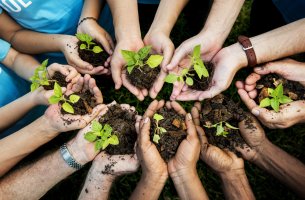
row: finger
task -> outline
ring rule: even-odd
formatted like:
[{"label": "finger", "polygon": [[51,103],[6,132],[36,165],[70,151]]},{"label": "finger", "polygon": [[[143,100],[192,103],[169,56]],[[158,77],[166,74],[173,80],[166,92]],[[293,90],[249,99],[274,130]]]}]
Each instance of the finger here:
[{"label": "finger", "polygon": [[80,69],[87,70],[92,70],[93,68],[93,66],[89,63],[84,61],[80,58],[78,54],[72,54],[70,58],[70,60],[69,64],[75,67],[82,68]]},{"label": "finger", "polygon": [[250,111],[255,107],[257,107],[257,105],[255,101],[251,98],[250,97],[248,93],[244,90],[243,89],[239,89],[238,92],[239,95],[246,106],[247,106]]},{"label": "finger", "polygon": [[181,101],[192,101],[199,100],[199,98],[202,93],[202,91],[190,90],[186,90],[188,91],[182,92],[176,97],[176,100]]},{"label": "finger", "polygon": [[88,124],[99,114],[108,107],[104,104],[100,104],[96,106],[93,109],[91,114],[84,115],[82,118],[83,118],[83,119],[86,123],[87,124]]},{"label": "finger", "polygon": [[255,88],[255,90],[248,92],[248,94],[251,99],[255,99],[257,96],[257,91]]},{"label": "finger", "polygon": [[235,85],[237,88],[238,89],[244,89],[244,85],[245,86],[243,81],[236,81]]},{"label": "finger", "polygon": [[140,123],[143,118],[141,117],[143,116],[136,115],[136,119],[135,128],[138,135],[140,132]]},{"label": "finger", "polygon": [[110,52],[110,55],[114,54],[113,53],[113,51],[115,47],[114,43],[111,36],[107,33],[106,34],[106,39],[107,39],[109,44],[110,44],[112,52]]},{"label": "finger", "polygon": [[121,78],[122,72],[122,68],[123,64],[119,62],[112,60],[111,63],[111,71],[113,80],[115,84],[115,89],[119,89],[122,85],[122,76]]},{"label": "finger", "polygon": [[79,74],[75,68],[70,66],[66,66],[66,68],[68,71],[67,75],[66,76],[66,81],[68,82],[74,78],[79,75]]},{"label": "finger", "polygon": [[106,39],[106,33],[100,33],[96,39],[101,43],[104,48],[105,51],[110,55],[113,53],[111,45],[109,44],[109,40]]},{"label": "finger", "polygon": [[192,117],[194,122],[196,126],[200,126],[200,116],[198,108],[194,106],[191,111]]},{"label": "finger", "polygon": [[125,87],[134,95],[141,101],[144,100],[145,97],[144,96],[140,90],[129,82],[127,79],[125,72],[123,75],[122,73],[122,78],[124,87]]},{"label": "finger", "polygon": [[72,81],[70,78],[69,80],[71,80],[71,83],[73,84],[77,83],[77,82],[81,76],[82,75],[78,73],[78,75],[76,75],[73,79],[72,77]]},{"label": "finger", "polygon": [[97,86],[93,88],[93,93],[97,104],[102,104],[103,102],[103,97],[102,93],[98,87]]},{"label": "finger", "polygon": [[70,89],[74,92],[76,92],[76,93],[81,91],[83,87],[84,83],[84,78],[82,77],[80,77],[76,83],[72,85],[72,89]]},{"label": "finger", "polygon": [[165,78],[167,74],[162,70],[161,70],[159,75],[158,76],[149,92],[149,94],[152,99],[156,98],[156,97],[162,88],[163,87]]},{"label": "finger", "polygon": [[261,76],[259,74],[255,73],[251,73],[246,79],[245,81],[245,85],[251,85],[256,84],[257,81],[260,80]]},{"label": "finger", "polygon": [[139,141],[140,147],[149,143],[150,143],[150,119],[149,117],[145,117],[143,121],[142,126],[140,128],[140,132]]},{"label": "finger", "polygon": [[177,81],[173,83],[173,88],[172,93],[170,97],[170,100],[176,100],[177,96],[181,93],[182,89],[184,86],[184,82],[180,81]]},{"label": "finger", "polygon": [[198,100],[200,101],[204,101],[203,100],[208,98],[212,98],[221,93],[224,89],[222,89],[216,86],[212,86],[209,90],[201,92],[201,93]]},{"label": "finger", "polygon": [[188,90],[189,89],[187,85],[185,84],[182,89],[182,92],[184,92]]},{"label": "finger", "polygon": [[161,64],[161,66],[166,72],[167,70],[166,66],[170,63],[170,62],[174,53],[174,46],[171,42],[170,44],[167,44],[164,49],[163,52],[164,59],[163,60]]},{"label": "finger", "polygon": [[197,133],[195,125],[193,121],[192,116],[190,113],[187,113],[186,116],[185,121],[187,129],[187,132],[188,136],[186,137],[193,139],[191,138],[196,139],[197,137]]},{"label": "finger", "polygon": [[187,56],[190,51],[189,52],[189,47],[188,47],[182,43],[176,50],[169,65],[166,66],[167,70],[171,70],[177,66],[178,66],[180,62],[183,58]]},{"label": "finger", "polygon": [[176,101],[172,101],[171,103],[170,101],[171,108],[175,110],[178,114],[182,115],[186,115],[187,114],[183,107],[178,103]]},{"label": "finger", "polygon": [[158,109],[158,107],[159,101],[157,100],[153,100],[155,101],[151,102],[144,114],[143,117],[143,118],[147,117],[151,118]]},{"label": "finger", "polygon": [[205,153],[207,149],[209,142],[208,144],[208,140],[203,129],[199,126],[196,126],[196,128],[198,135],[201,146],[201,152]]},{"label": "finger", "polygon": [[145,88],[140,90],[142,91],[141,92],[145,98],[148,94],[148,90]]},{"label": "finger", "polygon": [[256,86],[256,82],[255,84],[250,85],[246,84],[248,85],[245,85],[245,90],[248,92],[255,90]]},{"label": "finger", "polygon": [[99,67],[95,67],[91,70],[84,69],[78,68],[76,66],[77,71],[82,74],[91,74],[89,75],[99,74],[104,70],[105,70],[103,66],[97,66]]}]

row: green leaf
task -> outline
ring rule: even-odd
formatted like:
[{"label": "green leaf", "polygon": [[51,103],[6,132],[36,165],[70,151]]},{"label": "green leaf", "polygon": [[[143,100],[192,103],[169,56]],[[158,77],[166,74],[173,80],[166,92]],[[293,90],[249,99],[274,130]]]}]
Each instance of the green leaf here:
[{"label": "green leaf", "polygon": [[96,120],[95,119],[92,123],[92,130],[95,132],[100,132],[102,129],[103,128],[101,124]]},{"label": "green leaf", "polygon": [[31,86],[31,92],[35,91],[40,85],[37,83],[32,83]]},{"label": "green leaf", "polygon": [[109,140],[105,140],[102,144],[102,150],[103,150],[107,148],[109,144]]},{"label": "green leaf", "polygon": [[260,106],[262,108],[267,107],[271,105],[270,100],[269,98],[266,98],[264,99],[260,102],[259,108]]},{"label": "green leaf", "polygon": [[164,128],[162,127],[158,127],[160,128],[160,133],[166,133],[168,131]]},{"label": "green leaf", "polygon": [[272,97],[278,97],[279,98],[283,96],[283,86],[281,82],[276,88],[272,94]]},{"label": "green leaf", "polygon": [[129,74],[131,73],[135,66],[133,65],[134,66],[129,66],[128,65],[127,70]]},{"label": "green leaf", "polygon": [[94,46],[92,50],[93,50],[93,52],[97,54],[98,53],[102,52],[104,50],[99,46]]},{"label": "green leaf", "polygon": [[140,59],[143,60],[147,57],[151,50],[151,46],[146,46],[142,48],[138,51],[137,55],[138,54]]},{"label": "green leaf", "polygon": [[267,91],[268,91],[268,95],[271,96],[274,91],[274,89],[270,88],[268,88]]},{"label": "green leaf", "polygon": [[81,44],[80,47],[81,50],[83,50],[87,48],[86,44]]},{"label": "green leaf", "polygon": [[43,61],[41,65],[41,69],[43,70],[46,69],[46,68],[48,64],[48,59],[47,59]]},{"label": "green leaf", "polygon": [[55,96],[60,97],[62,97],[62,90],[60,85],[56,82],[55,81],[54,88],[54,92]]},{"label": "green leaf", "polygon": [[146,63],[152,68],[158,67],[161,63],[163,59],[163,56],[159,55],[151,55],[147,61]]},{"label": "green leaf", "polygon": [[67,102],[66,102],[62,104],[63,109],[67,112],[73,114],[74,114],[74,110],[72,106]]},{"label": "green leaf", "polygon": [[58,103],[61,99],[61,97],[58,97],[54,95],[52,96],[48,99],[48,101],[50,104],[54,104]]},{"label": "green leaf", "polygon": [[72,94],[72,95],[69,96],[69,99],[73,104],[79,101],[80,97],[80,96]]},{"label": "green leaf", "polygon": [[155,113],[153,117],[153,119],[155,119],[157,121],[163,120],[165,118],[163,116],[156,113]]},{"label": "green leaf", "polygon": [[221,135],[221,136],[226,137],[228,137],[226,136],[230,133],[226,131],[223,131]]},{"label": "green leaf", "polygon": [[160,136],[158,134],[154,134],[153,139],[154,142],[158,144],[159,140],[160,140]]},{"label": "green leaf", "polygon": [[76,35],[77,39],[78,39],[81,41],[90,43],[88,42],[92,41],[92,37],[87,34],[81,33],[77,33]]},{"label": "green leaf", "polygon": [[40,85],[50,85],[48,80],[44,80],[42,81],[41,81]]},{"label": "green leaf", "polygon": [[97,135],[94,134],[94,132],[87,132],[84,136],[85,139],[90,142],[94,142],[97,138]]},{"label": "green leaf", "polygon": [[236,130],[240,129],[231,125],[227,122],[225,122],[225,124],[228,128]]},{"label": "green leaf", "polygon": [[193,79],[189,77],[187,77],[186,80],[186,84],[190,86],[194,85],[193,84]]},{"label": "green leaf", "polygon": [[104,141],[100,139],[96,141],[95,144],[95,150],[97,151],[101,150],[104,142]]},{"label": "green leaf", "polygon": [[279,100],[280,103],[283,104],[289,103],[293,101],[292,99],[291,99],[287,96],[283,95]]},{"label": "green leaf", "polygon": [[189,69],[186,68],[182,70],[181,75],[184,76],[188,73]]},{"label": "green leaf", "polygon": [[224,129],[222,125],[223,124],[221,124],[217,126],[217,129],[216,136],[221,136],[224,131]]},{"label": "green leaf", "polygon": [[113,129],[112,128],[109,124],[105,124],[102,131],[102,138],[104,135],[107,139],[111,134]]},{"label": "green leaf", "polygon": [[119,144],[119,140],[117,136],[116,135],[112,135],[108,140],[109,144],[114,145],[118,145]]},{"label": "green leaf", "polygon": [[201,50],[200,52],[201,45],[199,44],[200,45],[196,45],[193,50],[193,58],[195,59],[196,58],[200,58]]},{"label": "green leaf", "polygon": [[277,112],[279,111],[279,107],[280,103],[279,103],[278,99],[273,98],[273,99],[270,100],[270,104],[274,111]]},{"label": "green leaf", "polygon": [[173,74],[168,74],[165,79],[164,81],[168,83],[173,83],[177,81],[177,75]]},{"label": "green leaf", "polygon": [[[135,63],[135,58],[134,58],[136,54],[135,52],[126,50],[121,50],[121,53],[126,63]],[[129,64],[128,66],[130,66]]]},{"label": "green leaf", "polygon": [[200,80],[202,78],[203,74],[202,66],[201,66],[196,63],[194,65],[194,69],[197,74]]}]

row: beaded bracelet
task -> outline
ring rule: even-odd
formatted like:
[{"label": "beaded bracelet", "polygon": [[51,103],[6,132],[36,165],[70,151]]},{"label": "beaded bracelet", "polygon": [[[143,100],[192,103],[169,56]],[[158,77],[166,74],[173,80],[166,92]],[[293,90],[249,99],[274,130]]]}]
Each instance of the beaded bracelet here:
[{"label": "beaded bracelet", "polygon": [[97,21],[97,19],[93,17],[86,17],[82,19],[81,19],[79,23],[78,22],[78,26],[83,22],[89,19],[96,21]]}]

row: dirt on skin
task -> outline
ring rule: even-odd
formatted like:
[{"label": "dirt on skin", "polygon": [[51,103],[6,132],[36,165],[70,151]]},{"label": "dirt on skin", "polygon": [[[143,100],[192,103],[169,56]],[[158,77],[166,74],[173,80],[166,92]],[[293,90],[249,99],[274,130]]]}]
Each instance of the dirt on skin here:
[{"label": "dirt on skin", "polygon": [[256,87],[258,91],[258,97],[256,100],[257,104],[258,103],[265,98],[268,97],[268,88],[270,88],[275,89],[281,82],[283,85],[284,91],[284,95],[288,96],[289,97],[293,100],[295,101],[300,100],[304,100],[305,98],[305,87],[298,82],[287,80],[276,74],[269,74],[264,76],[257,82],[257,86]]},{"label": "dirt on skin", "polygon": [[193,67],[190,69],[189,73],[194,74],[193,78],[194,84],[192,86],[188,86],[192,89],[195,90],[203,91],[206,90],[210,87],[210,83],[212,79],[214,71],[214,67],[213,63],[207,62],[208,63],[204,63],[206,68],[209,73],[209,77],[203,77],[200,79],[195,71]]},{"label": "dirt on skin", "polygon": [[150,89],[155,81],[160,72],[160,67],[152,68],[145,64],[143,67],[139,68],[140,67],[135,67],[130,74],[126,71],[127,75],[127,79],[135,86],[141,89],[147,88],[145,89]]},{"label": "dirt on skin", "polygon": [[[66,76],[65,76],[59,72],[57,71],[56,71],[53,76],[52,79],[49,80],[56,80],[58,84],[62,87],[67,87],[67,83],[68,84],[65,80]],[[44,89],[47,90],[53,90],[54,88],[55,81],[51,81],[50,83],[49,81],[50,85],[43,86]]]},{"label": "dirt on skin", "polygon": [[[94,45],[90,45],[90,49],[94,48],[92,47],[97,45],[100,46],[103,50],[103,51],[99,53],[95,53],[92,51],[78,48],[78,52],[81,59],[89,63],[93,66],[96,67],[100,66],[104,66],[105,61],[108,59],[109,55],[104,49],[102,45],[98,42],[95,40],[92,41],[96,44]],[[78,41],[78,47],[82,44],[86,44],[87,46],[87,43],[80,41]]]},{"label": "dirt on skin", "polygon": [[[161,127],[165,128],[167,132],[163,133],[160,135],[160,139],[158,143],[154,143],[159,151],[162,158],[167,162],[173,157],[174,157],[179,146],[181,142],[187,137],[185,121],[185,116],[181,115],[180,115],[173,110],[171,108],[170,110],[166,108],[162,108],[156,112],[164,117],[164,119],[159,121],[159,127]],[[154,131],[156,127],[155,120],[151,119],[150,139],[153,142]]]},{"label": "dirt on skin", "polygon": [[227,149],[233,152],[238,154],[234,147],[238,146],[242,148],[245,143],[244,139],[240,136],[239,130],[231,129],[227,128],[224,123],[223,124],[224,130],[230,133],[226,137],[222,136],[216,136],[216,128],[206,128],[203,126],[209,126],[221,122],[227,122],[231,125],[238,128],[238,123],[243,120],[247,118],[248,120],[247,113],[235,103],[227,97],[221,94],[213,98],[209,99],[204,102],[204,106],[201,112],[200,116],[200,120],[201,124],[204,128],[209,143],[218,147],[222,149]]},{"label": "dirt on skin", "polygon": [[122,109],[120,105],[116,104],[108,108],[107,113],[98,121],[102,124],[108,124],[112,127],[113,131],[117,136],[119,140],[119,144],[117,145],[109,145],[105,150],[107,154],[112,155],[117,155],[134,154],[134,146],[137,139],[137,134],[135,129],[136,117],[136,112],[129,110]]},{"label": "dirt on skin", "polygon": [[[74,93],[75,95],[79,95],[80,97],[79,101],[74,104],[73,104],[69,102],[69,104],[71,104],[74,109],[74,114],[72,115],[83,115],[90,114],[92,113],[92,109],[96,106],[96,101],[94,96],[87,90],[86,92],[80,93]],[[64,114],[70,114],[63,110],[63,108],[61,108],[61,113]],[[66,99],[69,99],[69,97],[65,96]],[[63,103],[62,101],[61,103]]]}]

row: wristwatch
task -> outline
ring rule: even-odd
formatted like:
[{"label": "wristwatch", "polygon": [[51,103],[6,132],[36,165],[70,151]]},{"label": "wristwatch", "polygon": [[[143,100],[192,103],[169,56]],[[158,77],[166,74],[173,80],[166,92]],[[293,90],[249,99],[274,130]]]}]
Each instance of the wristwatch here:
[{"label": "wristwatch", "polygon": [[255,66],[256,64],[257,66],[257,61],[255,52],[252,44],[249,38],[245,36],[242,35],[238,37],[238,41],[241,45],[246,54],[248,62],[248,66],[251,67]]},{"label": "wristwatch", "polygon": [[65,142],[60,148],[60,152],[62,156],[62,157],[67,164],[71,167],[77,170],[81,169],[84,166],[80,164],[73,158],[73,157],[69,151]]}]

